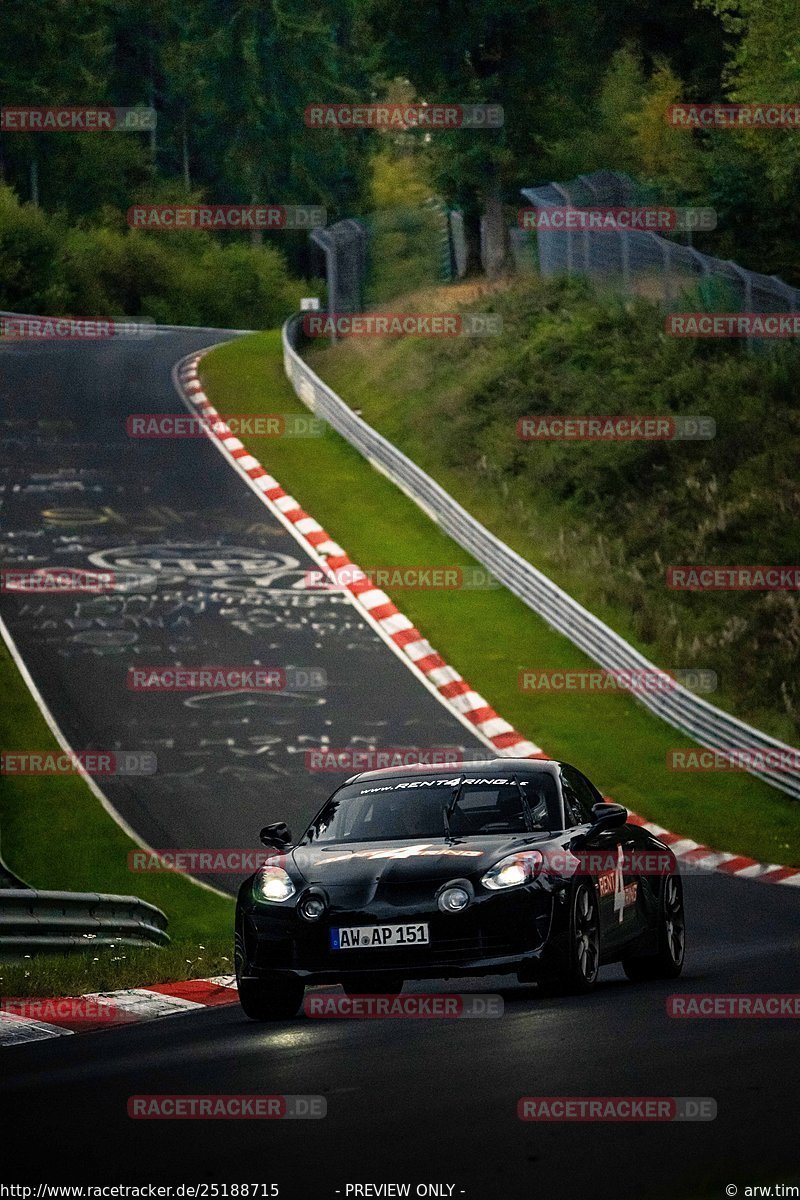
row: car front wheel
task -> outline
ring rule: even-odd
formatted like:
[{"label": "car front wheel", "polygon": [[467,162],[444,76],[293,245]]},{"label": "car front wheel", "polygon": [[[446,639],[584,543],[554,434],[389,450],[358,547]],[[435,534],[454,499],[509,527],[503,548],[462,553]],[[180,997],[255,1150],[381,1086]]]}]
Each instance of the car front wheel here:
[{"label": "car front wheel", "polygon": [[295,1016],[303,999],[305,988],[302,982],[291,978],[276,976],[259,979],[246,978],[242,976],[247,969],[244,938],[241,929],[237,927],[234,943],[234,960],[239,999],[242,1009],[249,1018],[256,1021],[285,1020]]},{"label": "car front wheel", "polygon": [[542,994],[587,993],[593,989],[598,977],[600,962],[600,932],[598,900],[593,886],[587,882],[581,882],[575,888],[572,898],[566,959],[564,965],[555,978],[546,978],[540,981],[539,988]]},{"label": "car front wheel", "polygon": [[302,982],[290,979],[261,980],[239,979],[238,984],[240,1005],[250,1019],[258,1021],[286,1020],[295,1016],[301,1004],[305,990]]}]

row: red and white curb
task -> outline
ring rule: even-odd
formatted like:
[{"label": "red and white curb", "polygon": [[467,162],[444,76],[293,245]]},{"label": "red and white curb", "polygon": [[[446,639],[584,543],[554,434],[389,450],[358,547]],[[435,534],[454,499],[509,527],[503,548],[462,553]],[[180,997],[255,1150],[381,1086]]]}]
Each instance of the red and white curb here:
[{"label": "red and white curb", "polygon": [[698,870],[708,870],[764,882],[800,886],[800,868],[790,867],[777,864],[765,864],[751,858],[729,852],[717,851],[694,841],[671,832],[630,812],[629,816],[631,823],[639,825],[667,844],[678,859],[686,865]]},{"label": "red and white curb", "polygon": [[[191,356],[179,365],[177,379],[185,402],[207,422],[209,432],[240,472],[249,479],[275,517],[287,526],[315,561],[319,562],[331,583],[347,592],[366,618],[400,653],[408,665],[424,678],[430,688],[452,713],[498,755],[518,757],[547,757],[541,749],[518,732],[438,654],[415,626],[348,556],[345,552],[278,482],[233,434],[203,391],[198,374],[202,352]],[[346,583],[337,573],[346,569]]]},{"label": "red and white curb", "polygon": [[77,998],[17,998],[0,1001],[0,1047],[56,1038],[82,1032],[88,1032],[147,1022],[158,1018],[182,1015],[199,1009],[233,1004],[239,999],[234,975],[213,978],[152,985],[151,987],[87,994]]},{"label": "red and white curb", "polygon": [[[209,349],[188,356],[179,364],[174,375],[177,388],[190,411],[194,409],[207,423],[208,435],[237,470],[246,477],[275,517],[285,525],[311,556],[322,565],[331,582],[347,591],[364,616],[400,653],[407,666],[414,671],[462,723],[470,725],[477,737],[503,757],[549,758],[546,752],[513,728],[437,652],[383,591],[373,586],[368,576],[355,565],[344,551],[236,438],[203,391],[197,366]],[[776,864],[764,864],[748,857],[715,850],[670,832],[630,812],[631,822],[642,826],[669,845],[676,858],[694,867],[767,882],[800,886],[800,869]],[[347,567],[345,581],[337,574]]]}]

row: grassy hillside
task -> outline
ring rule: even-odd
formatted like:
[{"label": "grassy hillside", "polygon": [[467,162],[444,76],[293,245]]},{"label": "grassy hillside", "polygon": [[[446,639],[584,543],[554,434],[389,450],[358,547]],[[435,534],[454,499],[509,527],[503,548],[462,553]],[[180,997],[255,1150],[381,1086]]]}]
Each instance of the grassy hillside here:
[{"label": "grassy hillside", "polygon": [[[800,600],[796,592],[676,592],[665,586],[668,564],[796,564],[799,513],[800,409],[796,396],[798,350],[786,344],[748,355],[737,342],[677,341],[663,334],[663,315],[646,302],[598,298],[577,281],[527,279],[498,290],[467,286],[396,298],[392,309],[423,312],[461,305],[502,314],[503,336],[493,338],[354,340],[311,350],[310,361],[328,383],[506,541],[665,668],[698,667],[716,671],[720,687],[712,700],[793,745],[800,731]],[[521,441],[515,434],[519,417],[552,414],[709,415],[716,423],[716,437],[709,441],[567,442]]]},{"label": "grassy hillside", "polygon": [[[691,745],[625,694],[539,694],[518,691],[518,670],[533,667],[587,668],[590,661],[504,589],[481,591],[398,591],[389,595],[441,652],[505,718],[551,753],[570,759],[587,771],[607,793],[647,817],[711,845],[778,862],[800,863],[800,822],[797,808],[785,796],[742,773],[680,775],[665,768],[667,750]],[[401,493],[337,435],[330,431],[322,439],[245,439],[250,450],[355,559],[364,565],[473,565],[469,557]],[[427,427],[421,394],[432,407],[436,401],[424,353],[408,345],[369,348],[350,346],[320,354],[328,378],[382,427],[391,424],[394,436],[458,495],[474,512],[520,548],[529,544],[520,537],[515,513],[479,472],[446,469],[438,458],[450,439],[441,433],[422,447]],[[279,334],[257,334],[220,347],[202,361],[201,374],[206,392],[219,411],[243,413],[306,412],[283,375]],[[484,342],[458,376],[464,386],[491,363],[492,349]],[[409,378],[416,367],[419,371],[412,391]]]}]

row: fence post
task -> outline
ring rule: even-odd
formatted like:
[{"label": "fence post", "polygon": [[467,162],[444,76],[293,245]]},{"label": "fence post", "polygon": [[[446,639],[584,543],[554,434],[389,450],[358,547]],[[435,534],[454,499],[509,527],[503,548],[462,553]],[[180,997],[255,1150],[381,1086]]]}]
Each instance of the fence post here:
[{"label": "fence post", "polygon": [[[327,309],[328,315],[335,315],[338,286],[336,256],[327,229],[313,229],[309,235],[312,241],[322,249],[325,259],[325,271],[327,286]],[[335,321],[332,326],[331,342],[336,343]]]},{"label": "fence post", "polygon": [[[726,265],[728,265],[744,283],[744,308],[739,310],[747,314],[751,311],[752,301],[752,281],[750,273],[732,260],[726,260]],[[748,350],[753,350],[754,340],[749,334],[746,340],[746,346]]]},{"label": "fence post", "polygon": [[629,232],[625,230],[620,230],[618,235],[620,239],[621,258],[622,266],[623,290],[625,294],[631,294],[632,289],[632,285],[630,265],[630,249]]},{"label": "fence post", "polygon": [[[573,271],[573,254],[572,231],[565,231],[566,243],[566,270],[568,275],[572,275]],[[550,184],[562,197],[565,201],[567,207],[572,207],[572,203],[570,195],[565,187],[555,183]]]},{"label": "fence post", "polygon": [[672,300],[672,279],[670,267],[671,263],[672,245],[668,238],[656,238],[661,244],[664,269],[664,279],[663,298],[669,306]]},{"label": "fence post", "polygon": [[[594,279],[594,274],[592,268],[592,257],[590,253],[590,231],[588,227],[584,231],[584,261],[586,274]],[[579,175],[579,180],[591,194],[592,201],[596,204],[602,199],[595,184],[590,175]],[[604,232],[604,236],[613,236],[613,234],[609,235]],[[595,245],[602,245],[602,242]]]},{"label": "fence post", "polygon": [[340,224],[352,235],[355,246],[353,256],[356,266],[356,278],[353,293],[349,299],[349,303],[354,303],[356,312],[363,310],[363,294],[366,271],[366,231],[363,225],[357,219],[344,219]]},{"label": "fence post", "polygon": [[463,214],[460,210],[453,209],[448,212],[448,221],[454,278],[461,279],[466,274],[467,266],[467,253]]},{"label": "fence post", "polygon": [[800,296],[800,292],[793,288],[778,277],[773,275],[770,278],[780,292],[782,293],[787,312],[792,312],[797,301]]},{"label": "fence post", "polygon": [[[309,236],[313,242],[322,249],[325,257],[325,270],[328,289],[327,314],[335,315],[341,312],[361,311],[363,307],[363,289],[366,270],[366,231],[360,222],[354,219],[345,219],[331,226],[312,230]],[[335,342],[337,338],[334,327],[331,333],[331,340]]]},{"label": "fence post", "polygon": [[693,260],[699,263],[703,280],[707,279],[710,275],[711,271],[706,257],[694,248],[690,246],[687,249]]}]

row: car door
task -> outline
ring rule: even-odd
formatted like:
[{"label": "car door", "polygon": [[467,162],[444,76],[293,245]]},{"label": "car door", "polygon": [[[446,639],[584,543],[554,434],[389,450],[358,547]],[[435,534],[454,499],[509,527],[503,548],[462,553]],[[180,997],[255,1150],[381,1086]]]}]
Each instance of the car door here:
[{"label": "car door", "polygon": [[[589,873],[596,884],[599,897],[601,929],[605,950],[612,950],[628,939],[635,925],[637,882],[630,874],[630,860],[633,843],[632,833],[627,826],[597,832],[586,844],[583,870]],[[561,782],[567,820],[572,813],[579,815],[581,822],[592,824],[592,805],[603,802],[603,798],[585,776],[574,767],[563,765],[561,769]]]},{"label": "car door", "polygon": [[[617,830],[622,860],[621,880],[618,871],[615,877],[615,922],[620,943],[635,938],[651,925],[646,909],[640,902],[641,872],[647,868],[641,864],[646,862],[648,856],[640,854],[637,839],[641,836],[635,827],[627,824]],[[604,798],[588,779],[580,775],[594,797],[593,803],[604,802]],[[648,881],[658,885],[658,879]]]}]

